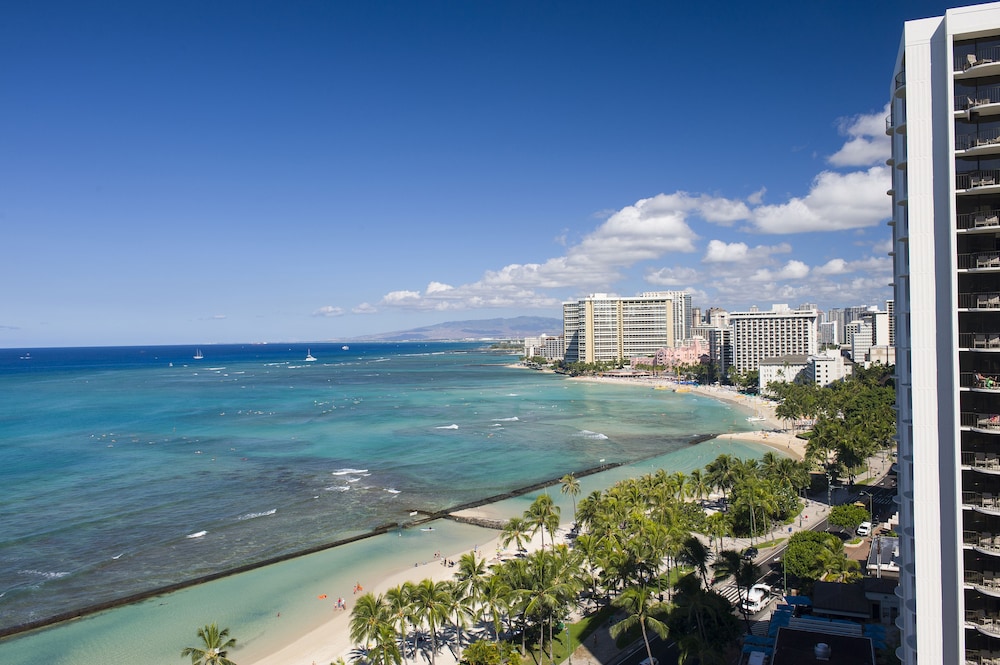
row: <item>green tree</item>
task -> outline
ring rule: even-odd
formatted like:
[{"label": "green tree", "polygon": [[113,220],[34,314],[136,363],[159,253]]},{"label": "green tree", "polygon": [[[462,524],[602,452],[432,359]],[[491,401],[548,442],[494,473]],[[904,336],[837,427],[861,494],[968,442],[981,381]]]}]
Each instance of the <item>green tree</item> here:
[{"label": "green tree", "polygon": [[228,657],[228,650],[236,646],[236,639],[229,637],[229,629],[225,628],[220,630],[215,622],[198,629],[197,634],[201,641],[201,645],[197,647],[187,647],[182,650],[181,658],[190,658],[192,665],[236,665]]},{"label": "green tree", "polygon": [[544,539],[545,531],[549,530],[550,538],[554,544],[554,535],[559,525],[560,508],[553,501],[550,495],[543,493],[536,498],[524,514],[525,521],[532,529],[532,533],[542,532],[541,545],[544,550],[545,544]]},{"label": "green tree", "polygon": [[568,494],[572,497],[573,507],[573,517],[574,523],[576,523],[577,515],[576,497],[580,494],[580,481],[572,474],[566,474],[560,479],[561,487],[561,493]]},{"label": "green tree", "polygon": [[447,620],[450,607],[450,596],[448,583],[444,581],[436,582],[430,579],[424,579],[414,587],[412,599],[416,616],[427,625],[431,640],[431,659],[432,665],[436,662],[437,642],[437,631],[440,624]]},{"label": "green tree", "polygon": [[829,515],[829,523],[835,526],[839,526],[853,532],[861,522],[868,521],[871,519],[870,513],[863,506],[849,505],[837,505],[831,509]]},{"label": "green tree", "polygon": [[664,612],[666,608],[661,604],[653,601],[653,589],[642,584],[625,589],[612,603],[616,606],[622,608],[626,611],[626,618],[610,627],[611,638],[617,639],[621,634],[639,625],[645,646],[648,658],[652,659],[647,630],[651,630],[662,639],[666,638],[669,626],[655,615]]},{"label": "green tree", "polygon": [[501,531],[501,543],[506,548],[511,542],[515,543],[515,547],[519,552],[523,550],[523,546],[529,537],[530,527],[524,518],[515,516],[509,519]]}]

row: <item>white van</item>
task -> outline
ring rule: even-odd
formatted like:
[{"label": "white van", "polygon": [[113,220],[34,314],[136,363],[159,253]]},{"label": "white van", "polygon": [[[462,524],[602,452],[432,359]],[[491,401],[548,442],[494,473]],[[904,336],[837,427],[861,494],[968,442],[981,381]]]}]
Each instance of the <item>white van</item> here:
[{"label": "white van", "polygon": [[870,535],[872,531],[872,523],[868,521],[864,521],[857,527],[856,534],[862,537]]},{"label": "white van", "polygon": [[771,587],[766,584],[755,584],[749,590],[746,597],[741,604],[743,608],[747,613],[755,614],[765,608],[771,600]]}]

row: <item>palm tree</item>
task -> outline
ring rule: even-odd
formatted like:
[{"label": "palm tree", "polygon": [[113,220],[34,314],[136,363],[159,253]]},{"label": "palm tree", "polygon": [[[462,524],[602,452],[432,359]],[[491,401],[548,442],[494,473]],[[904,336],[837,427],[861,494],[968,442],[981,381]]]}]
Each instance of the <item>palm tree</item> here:
[{"label": "palm tree", "polygon": [[471,579],[456,579],[445,584],[448,592],[447,609],[449,618],[456,629],[458,652],[457,656],[461,656],[463,628],[468,625],[466,619],[475,615]]},{"label": "palm tree", "polygon": [[513,541],[518,552],[523,551],[523,544],[527,539],[530,528],[526,520],[521,517],[511,517],[504,526],[501,532],[501,543],[505,548]]},{"label": "palm tree", "polygon": [[541,531],[541,545],[544,550],[544,534],[547,529],[550,534],[550,539],[554,540],[554,534],[559,525],[560,508],[556,505],[548,494],[540,494],[524,514],[526,522],[533,529],[532,534]]},{"label": "palm tree", "polygon": [[581,492],[579,480],[572,474],[566,474],[560,479],[561,485],[561,493],[568,494],[572,497],[573,505],[573,513],[574,525],[576,522],[577,517],[576,512],[576,498]]},{"label": "palm tree", "polygon": [[638,624],[640,628],[648,657],[652,663],[652,656],[647,632],[647,628],[657,634],[661,639],[666,638],[668,630],[666,624],[653,615],[664,609],[661,604],[652,600],[652,589],[644,585],[638,585],[625,589],[613,604],[626,610],[627,616],[621,621],[611,626],[610,631],[611,637],[615,639]]},{"label": "palm tree", "polygon": [[482,604],[482,610],[484,614],[488,611],[494,630],[495,641],[499,646],[502,621],[510,610],[512,590],[502,574],[498,572],[486,577],[482,587],[480,599]]},{"label": "palm tree", "polygon": [[350,637],[354,643],[367,647],[373,643],[377,646],[384,633],[384,627],[393,627],[394,619],[386,599],[382,594],[376,596],[369,591],[358,598],[352,611],[349,625]]},{"label": "palm tree", "polygon": [[437,627],[447,619],[449,608],[449,596],[448,583],[443,581],[435,582],[430,579],[424,579],[414,587],[413,602],[416,616],[428,625],[431,638],[431,659],[432,665],[436,662],[437,640]]},{"label": "palm tree", "polygon": [[190,657],[192,665],[236,665],[227,657],[228,650],[236,645],[236,638],[229,638],[229,628],[220,630],[215,622],[198,629],[197,634],[203,644],[199,647],[187,647],[182,650],[181,658]]},{"label": "palm tree", "polygon": [[702,580],[703,584],[707,587],[709,586],[707,577],[708,563],[711,556],[711,552],[700,539],[692,535],[687,538],[682,544],[679,554],[679,558],[684,562],[694,566]]},{"label": "palm tree", "polygon": [[388,612],[392,622],[399,635],[402,646],[401,655],[405,661],[405,647],[408,634],[408,627],[413,621],[412,603],[411,599],[414,586],[412,582],[408,581],[399,586],[391,588],[386,592],[385,597]]},{"label": "palm tree", "polygon": [[689,495],[697,500],[701,500],[710,494],[710,486],[706,477],[703,473],[701,469],[695,469],[689,474],[688,481]]}]

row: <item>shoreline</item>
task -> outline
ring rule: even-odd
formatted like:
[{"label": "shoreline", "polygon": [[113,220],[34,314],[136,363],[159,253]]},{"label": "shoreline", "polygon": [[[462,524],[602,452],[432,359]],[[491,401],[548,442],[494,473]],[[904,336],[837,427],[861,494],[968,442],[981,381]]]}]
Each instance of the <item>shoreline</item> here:
[{"label": "shoreline", "polygon": [[[264,657],[249,661],[247,665],[310,665],[332,663],[342,657],[347,663],[354,646],[349,637],[350,612],[345,609],[291,643]],[[750,414],[760,413],[764,418],[762,422],[768,429],[706,435],[694,443],[714,440],[743,442],[762,445],[797,460],[804,459],[805,442],[783,431],[774,413],[774,406],[759,398],[750,398],[760,404],[747,404],[748,398],[738,393],[704,386],[685,386],[693,394],[729,403]],[[430,565],[402,569],[387,573],[367,591],[379,594],[408,581],[415,583],[428,578],[437,581],[450,580],[456,569],[441,565]],[[491,529],[506,519],[487,509],[499,501],[483,500],[454,508],[442,517]],[[444,560],[456,560],[469,551],[484,553],[487,564],[499,561],[506,550],[500,546],[500,531],[484,545],[444,555]],[[651,388],[673,388],[679,384],[663,379],[624,379],[608,377],[566,377],[571,380],[638,385]],[[448,647],[437,653],[437,661],[443,665],[456,665],[459,659]],[[510,496],[522,496],[533,491],[559,486],[559,479],[538,485]],[[530,553],[540,548],[540,538],[537,534],[525,545]],[[589,470],[588,475],[623,465],[619,463]],[[558,532],[565,533],[571,522],[561,522]],[[578,478],[584,474],[573,474]]]}]

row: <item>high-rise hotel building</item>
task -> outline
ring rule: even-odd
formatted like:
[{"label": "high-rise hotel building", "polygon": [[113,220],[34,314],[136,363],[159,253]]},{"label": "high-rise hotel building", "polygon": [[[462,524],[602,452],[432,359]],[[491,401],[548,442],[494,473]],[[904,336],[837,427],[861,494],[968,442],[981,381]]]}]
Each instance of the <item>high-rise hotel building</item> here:
[{"label": "high-rise hotel building", "polygon": [[903,606],[896,623],[903,633],[898,654],[904,664],[987,663],[1000,651],[1000,379],[1000,2],[947,10],[944,16],[906,22],[891,85],[891,111],[885,132],[891,137],[892,215],[897,402],[898,480],[900,523],[900,581],[896,592]]},{"label": "high-rise hotel building", "polygon": [[818,351],[818,311],[813,308],[792,309],[785,305],[773,305],[770,311],[751,310],[744,312],[733,312],[729,314],[732,339],[733,365],[741,373],[757,370],[761,360],[789,355],[815,355]]},{"label": "high-rise hotel building", "polygon": [[563,303],[563,332],[565,347],[564,359],[568,362],[598,362],[626,360],[636,356],[652,356],[661,348],[674,346],[674,299],[666,294],[654,293],[625,298],[604,294],[593,294],[581,300]]}]

